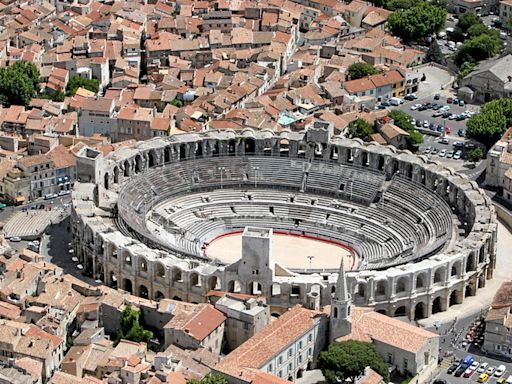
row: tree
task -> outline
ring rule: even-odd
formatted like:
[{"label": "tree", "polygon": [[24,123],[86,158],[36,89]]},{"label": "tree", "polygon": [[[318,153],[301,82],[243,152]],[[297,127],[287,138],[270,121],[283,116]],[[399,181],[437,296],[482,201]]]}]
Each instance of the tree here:
[{"label": "tree", "polygon": [[394,12],[388,19],[388,27],[392,34],[401,38],[407,43],[423,40],[440,31],[444,26],[446,19],[446,10],[432,4],[426,2],[422,2],[410,8]]},{"label": "tree", "polygon": [[219,375],[211,374],[209,374],[202,379],[200,380],[190,380],[186,383],[189,384],[228,384],[228,381],[223,377]]},{"label": "tree", "polygon": [[5,106],[16,105],[27,105],[36,92],[39,79],[39,72],[33,63],[29,63],[24,61],[20,61],[6,68],[0,68],[0,103]]},{"label": "tree", "polygon": [[425,58],[427,62],[432,62],[437,63],[441,65],[446,65],[446,60],[437,42],[437,40],[433,39],[433,40],[427,51],[426,56]]},{"label": "tree", "polygon": [[150,330],[145,330],[140,323],[140,312],[138,309],[134,309],[129,305],[127,305],[122,312],[121,317],[120,328],[118,332],[118,341],[122,339],[130,340],[136,342],[149,342],[153,338],[153,334]]},{"label": "tree", "polygon": [[406,113],[402,111],[398,110],[393,110],[388,113],[389,117],[393,119],[394,124],[408,133],[407,142],[410,149],[414,149],[414,147],[422,143],[423,143],[423,137],[420,132],[416,130],[414,125],[412,122],[412,117]]},{"label": "tree", "polygon": [[482,23],[478,24],[475,24],[470,27],[467,32],[469,38],[473,38],[482,35],[487,34],[490,32],[489,28]]},{"label": "tree", "polygon": [[326,379],[330,383],[344,382],[349,379],[354,382],[357,377],[364,373],[364,369],[369,366],[383,377],[387,383],[389,380],[389,373],[386,365],[372,344],[364,342],[352,340],[348,340],[340,343],[334,343],[330,345],[327,351],[321,352],[318,361],[318,366]]},{"label": "tree", "polygon": [[469,28],[475,25],[482,24],[482,22],[479,17],[475,14],[471,12],[465,12],[460,15],[457,22],[456,27],[460,28],[460,30],[464,33],[468,32]]},{"label": "tree", "polygon": [[460,81],[473,71],[476,65],[474,63],[468,62],[464,62],[461,66],[459,70],[459,72],[457,76],[457,80],[460,84]]},{"label": "tree", "polygon": [[468,40],[462,44],[456,52],[454,60],[456,65],[460,66],[465,62],[476,63],[494,56],[501,50],[501,43],[498,38],[490,34],[484,34]]},{"label": "tree", "polygon": [[359,138],[365,141],[371,141],[371,136],[374,132],[372,125],[368,122],[362,118],[358,118],[350,123],[348,129],[350,138]]},{"label": "tree", "polygon": [[377,73],[378,71],[375,67],[370,64],[363,62],[364,63],[358,62],[350,65],[347,69],[347,73],[349,77],[351,80],[358,79]]},{"label": "tree", "polygon": [[480,113],[472,116],[467,123],[467,136],[485,144],[488,149],[498,140],[499,140],[508,127],[512,125],[512,99],[506,98],[493,100],[485,104],[481,107]]},{"label": "tree", "polygon": [[183,101],[182,101],[178,99],[174,99],[169,103],[172,105],[176,107],[181,108],[183,105]]},{"label": "tree", "polygon": [[73,96],[80,87],[84,88],[92,92],[97,93],[99,89],[99,83],[97,79],[87,79],[77,76],[71,76],[67,86],[67,96]]},{"label": "tree", "polygon": [[480,161],[483,158],[484,154],[483,150],[480,148],[475,148],[468,153],[468,157],[470,161],[471,162],[476,163]]}]

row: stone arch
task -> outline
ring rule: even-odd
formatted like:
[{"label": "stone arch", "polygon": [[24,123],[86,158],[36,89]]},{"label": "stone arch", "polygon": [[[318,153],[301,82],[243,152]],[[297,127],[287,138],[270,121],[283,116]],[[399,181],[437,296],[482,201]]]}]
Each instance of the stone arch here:
[{"label": "stone arch", "polygon": [[203,155],[203,143],[202,141],[200,142],[196,142],[195,157],[198,158],[202,157]]},{"label": "stone arch", "polygon": [[336,291],[336,285],[332,285],[331,288],[331,295],[334,295]]},{"label": "stone arch", "polygon": [[158,262],[157,264],[156,262],[155,274],[155,278],[161,278],[159,279],[165,278],[166,271],[165,267],[162,263]]},{"label": "stone arch", "polygon": [[432,302],[432,314],[435,314],[442,311],[443,309],[442,310],[441,296],[437,296]]},{"label": "stone arch", "polygon": [[354,300],[357,301],[364,301],[366,294],[366,285],[364,282],[360,282],[356,284],[354,292]]},{"label": "stone arch", "polygon": [[157,163],[156,153],[152,150],[148,152],[148,166],[149,168],[153,167],[158,164]]},{"label": "stone arch", "polygon": [[253,281],[249,283],[249,294],[258,296],[262,294],[263,290],[263,286],[260,282],[254,281]]},{"label": "stone arch", "polygon": [[186,148],[185,144],[183,144],[179,146],[179,160],[183,160],[186,159]]},{"label": "stone arch", "polygon": [[244,147],[246,155],[247,154],[254,154],[256,149],[256,144],[254,139],[252,138],[246,138],[244,142]]},{"label": "stone arch", "polygon": [[109,188],[109,179],[110,177],[108,172],[106,172],[104,176],[104,188],[108,190]]},{"label": "stone arch", "polygon": [[414,320],[417,320],[422,319],[427,317],[427,307],[424,302],[420,302],[415,305],[414,318]]},{"label": "stone arch", "polygon": [[221,281],[219,277],[215,276],[210,276],[208,279],[208,290],[221,290]]},{"label": "stone arch", "polygon": [[376,311],[376,312],[384,315],[387,315],[387,311],[384,309],[379,309],[377,310]]},{"label": "stone arch", "polygon": [[138,292],[138,296],[143,298],[148,299],[149,297],[149,292],[146,286],[144,285],[140,285],[139,288]]},{"label": "stone arch", "polygon": [[228,152],[228,155],[235,155],[236,153],[236,140],[232,139],[231,138],[228,142],[227,148]]},{"label": "stone arch", "polygon": [[387,281],[385,280],[381,280],[376,283],[376,288],[375,295],[378,296],[387,296]]},{"label": "stone arch", "polygon": [[439,267],[435,270],[434,274],[434,278],[433,283],[436,284],[443,283],[445,280],[445,267]]},{"label": "stone arch", "polygon": [[451,267],[451,271],[450,275],[451,277],[455,276],[459,276],[460,278],[462,268],[462,264],[461,261],[457,261],[453,263]]},{"label": "stone arch", "polygon": [[189,281],[190,287],[199,286],[201,286],[201,281],[197,272],[191,272],[189,276]]},{"label": "stone arch", "polygon": [[135,157],[135,173],[137,174],[143,171],[143,160],[141,155],[139,154],[138,153]]},{"label": "stone arch", "polygon": [[402,276],[397,281],[395,290],[397,294],[407,292],[408,288],[408,280],[406,277]]},{"label": "stone arch", "polygon": [[145,257],[139,257],[138,260],[138,266],[139,270],[143,272],[147,272],[148,270],[148,263]]},{"label": "stone arch", "polygon": [[133,258],[131,254],[127,251],[126,250],[123,254],[123,264],[127,266],[132,266],[133,264]]},{"label": "stone arch", "polygon": [[129,160],[125,160],[124,163],[124,177],[129,177],[131,172],[130,165],[130,164]]},{"label": "stone arch", "polygon": [[155,297],[155,301],[161,301],[159,300],[165,299],[165,295],[160,291],[156,291],[154,297]]},{"label": "stone arch", "polygon": [[427,285],[426,283],[427,281],[427,277],[425,272],[421,272],[423,273],[419,273],[416,277],[415,286],[416,290],[421,289],[425,289]]},{"label": "stone arch", "polygon": [[181,282],[183,282],[183,277],[182,270],[176,267],[172,269],[171,279],[172,283]]},{"label": "stone arch", "polygon": [[279,142],[279,146],[280,156],[289,156],[289,140],[285,138],[281,138]]},{"label": "stone arch", "polygon": [[172,157],[171,155],[172,151],[170,147],[168,145],[164,150],[164,163],[166,163],[170,162]]},{"label": "stone arch", "polygon": [[228,289],[227,287],[228,292],[235,293],[240,293],[241,291],[241,285],[239,281],[237,280],[232,280],[228,282]]},{"label": "stone arch", "polygon": [[123,283],[122,288],[123,290],[130,293],[131,294],[133,294],[133,285],[131,280],[126,278],[124,280],[123,278]]},{"label": "stone arch", "polygon": [[401,306],[397,308],[394,313],[394,317],[397,317],[406,316],[407,312],[407,307],[405,306]]},{"label": "stone arch", "polygon": [[115,166],[113,171],[114,179],[114,184],[118,184],[119,182],[119,167],[117,166],[116,167]]},{"label": "stone arch", "polygon": [[475,271],[476,269],[475,255],[472,253],[467,257],[466,272]]}]

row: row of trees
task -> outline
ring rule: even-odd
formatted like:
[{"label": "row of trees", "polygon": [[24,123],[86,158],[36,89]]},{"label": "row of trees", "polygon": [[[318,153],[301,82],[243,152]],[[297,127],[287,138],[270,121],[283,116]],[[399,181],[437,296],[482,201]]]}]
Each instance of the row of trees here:
[{"label": "row of trees", "polygon": [[32,63],[20,61],[5,68],[0,68],[0,104],[7,107],[11,105],[28,105],[30,101],[37,91],[40,75],[36,66]]}]

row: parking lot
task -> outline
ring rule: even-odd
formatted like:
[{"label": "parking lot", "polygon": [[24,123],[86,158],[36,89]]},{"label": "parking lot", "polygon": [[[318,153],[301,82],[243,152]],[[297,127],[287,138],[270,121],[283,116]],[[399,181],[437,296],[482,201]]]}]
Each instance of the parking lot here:
[{"label": "parking lot", "polygon": [[[498,360],[485,356],[474,353],[463,353],[463,351],[459,351],[457,357],[463,361],[466,356],[471,355],[475,362],[473,366],[477,369],[469,371],[472,373],[455,376],[454,373],[448,374],[446,365],[442,366],[442,370],[437,379],[443,380],[450,384],[467,384],[479,382],[479,378],[482,373],[481,371],[492,372],[484,383],[494,384],[498,384],[507,380],[512,374],[512,364]],[[498,377],[495,375],[496,369],[500,366],[504,366],[506,371]]]}]

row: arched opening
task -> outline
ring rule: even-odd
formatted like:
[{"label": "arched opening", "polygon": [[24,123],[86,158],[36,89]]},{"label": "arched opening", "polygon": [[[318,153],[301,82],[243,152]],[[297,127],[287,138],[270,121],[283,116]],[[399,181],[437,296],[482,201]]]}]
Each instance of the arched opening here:
[{"label": "arched opening", "polygon": [[179,159],[182,160],[186,159],[186,151],[184,143],[183,145],[180,145],[179,150]]},{"label": "arched opening", "polygon": [[109,188],[109,174],[107,173],[105,173],[104,178],[104,188],[108,190]]},{"label": "arched opening", "polygon": [[412,165],[410,164],[406,164],[405,168],[405,172],[406,176],[408,179],[412,179]]},{"label": "arched opening", "polygon": [[202,142],[196,142],[196,144],[195,157],[198,158],[203,156],[203,147]]},{"label": "arched opening", "polygon": [[174,268],[172,271],[172,278],[171,276],[172,283],[179,283],[183,282],[182,275],[182,271],[178,268]]},{"label": "arched opening", "polygon": [[444,272],[444,268],[437,268],[434,274],[434,284],[442,283],[444,281],[444,277],[445,273]]},{"label": "arched opening", "polygon": [[387,315],[387,311],[384,309],[380,309],[375,312],[385,315]]},{"label": "arched opening", "polygon": [[124,177],[129,177],[130,175],[130,164],[128,160],[127,159],[124,163]]},{"label": "arched opening", "polygon": [[117,289],[118,283],[117,277],[113,271],[111,271],[109,275],[109,281],[108,283],[111,288]]},{"label": "arched opening", "polygon": [[384,171],[385,165],[385,160],[383,156],[379,156],[378,161],[378,170],[380,171]]},{"label": "arched opening", "polygon": [[170,147],[166,147],[164,150],[164,163],[166,163],[170,162],[171,158],[171,149]]},{"label": "arched opening", "polygon": [[288,139],[284,138],[282,138],[279,142],[279,144],[280,156],[287,157],[285,156],[289,156],[289,143]]},{"label": "arched opening", "polygon": [[245,141],[244,145],[245,153],[248,154],[254,154],[255,152],[255,140],[252,138],[247,138]]},{"label": "arched opening", "polygon": [[460,269],[461,263],[459,262],[457,262],[453,264],[451,268],[451,277],[458,276],[460,275]]},{"label": "arched opening", "polygon": [[191,273],[190,276],[189,280],[191,288],[192,287],[196,286],[200,286],[200,282],[199,275],[196,273]]},{"label": "arched opening", "polygon": [[407,280],[405,277],[401,277],[397,282],[396,287],[396,293],[403,293],[407,291]]},{"label": "arched opening", "polygon": [[130,253],[129,252],[125,252],[124,255],[124,265],[127,266],[132,266],[132,257]]},{"label": "arched opening", "polygon": [[336,286],[334,285],[332,285],[331,288],[331,295],[333,296],[335,294],[336,290]]},{"label": "arched opening", "polygon": [[407,310],[405,306],[400,306],[402,307],[399,307],[395,310],[394,317],[397,317],[406,316],[406,312]]},{"label": "arched opening", "polygon": [[419,274],[416,278],[416,290],[423,289],[426,287],[426,276],[423,272],[422,274]]},{"label": "arched opening", "polygon": [[118,184],[119,182],[119,168],[116,166],[114,169],[113,173],[114,175],[114,184]]},{"label": "arched opening", "polygon": [[235,155],[236,151],[236,141],[234,140],[229,140],[228,145],[228,154],[231,155]]},{"label": "arched opening", "polygon": [[281,294],[281,287],[279,283],[273,283],[272,286],[271,291],[272,289],[271,295],[273,296],[277,296]]},{"label": "arched opening", "polygon": [[449,298],[449,306],[451,306],[457,304],[458,304],[457,295],[457,291],[452,291]]},{"label": "arched opening", "polygon": [[468,272],[476,270],[475,259],[474,255],[473,254],[469,254],[471,255],[467,258],[466,271],[467,272]]},{"label": "arched opening", "polygon": [[163,299],[165,299],[165,295],[160,291],[156,291],[155,296],[155,301],[159,301]]},{"label": "arched opening", "polygon": [[333,315],[334,319],[338,319],[339,315],[339,312],[338,307],[334,307],[333,310]]},{"label": "arched opening", "polygon": [[298,370],[297,375],[297,379],[302,378],[303,376],[303,371],[304,371],[302,368]]},{"label": "arched opening", "polygon": [[139,173],[142,172],[143,168],[143,161],[141,156],[139,155],[138,154],[135,158],[135,173]]},{"label": "arched opening", "polygon": [[474,296],[475,292],[474,291],[471,283],[470,283],[466,285],[464,292],[465,297]]},{"label": "arched opening", "polygon": [[155,272],[155,277],[160,279],[165,278],[165,268],[163,264],[157,262]]},{"label": "arched opening", "polygon": [[219,155],[220,152],[219,147],[219,143],[216,139],[213,147],[212,150],[212,155],[215,156]]},{"label": "arched opening", "polygon": [[250,294],[253,295],[261,295],[262,293],[262,287],[261,283],[257,282],[251,282],[249,285]]},{"label": "arched opening", "polygon": [[220,278],[219,278],[216,276],[210,276],[208,280],[208,289],[211,290],[219,290],[221,289],[221,285]]},{"label": "arched opening", "polygon": [[370,165],[369,160],[368,152],[364,151],[362,151],[361,154],[361,165],[364,167],[368,167]]},{"label": "arched opening", "polygon": [[149,293],[147,287],[143,285],[140,285],[139,289],[138,296],[146,299],[149,298]]},{"label": "arched opening", "polygon": [[432,303],[432,314],[434,314],[438,313],[442,311],[441,302],[441,297],[436,297]]},{"label": "arched opening", "polygon": [[330,159],[333,160],[338,160],[339,156],[339,152],[338,147],[334,146],[332,146],[331,149]]},{"label": "arched opening", "polygon": [[387,282],[383,280],[382,281],[378,281],[376,287],[376,296],[383,296],[387,295]]},{"label": "arched opening", "polygon": [[124,279],[122,289],[127,292],[131,294],[133,293],[133,288],[132,281],[129,279]]},{"label": "arched opening", "polygon": [[146,272],[148,271],[147,266],[148,268],[147,261],[144,257],[140,257],[139,260],[138,267],[139,265],[139,270],[142,272]]},{"label": "arched opening", "polygon": [[233,280],[228,283],[228,292],[235,293],[240,293],[241,291],[241,286],[239,281],[237,280]]},{"label": "arched opening", "polygon": [[173,300],[178,301],[182,301],[182,300],[179,296],[175,296],[174,295]]},{"label": "arched opening", "polygon": [[417,320],[421,319],[426,318],[426,307],[424,303],[425,302],[420,302],[416,304],[415,309],[414,319]]},{"label": "arched opening", "polygon": [[358,283],[357,285],[354,293],[355,293],[354,297],[355,301],[362,301],[365,299],[366,289],[366,284],[362,283]]},{"label": "arched opening", "polygon": [[156,156],[154,152],[152,151],[151,150],[148,154],[148,165],[150,168],[155,166],[156,164]]}]

